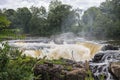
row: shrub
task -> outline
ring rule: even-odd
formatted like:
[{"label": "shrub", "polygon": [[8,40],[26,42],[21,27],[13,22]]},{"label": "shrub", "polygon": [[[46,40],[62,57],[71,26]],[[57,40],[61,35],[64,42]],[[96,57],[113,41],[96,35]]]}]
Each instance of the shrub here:
[{"label": "shrub", "polygon": [[2,43],[2,46],[4,47],[0,47],[0,65],[1,63],[0,68],[0,80],[32,80],[33,78],[33,74],[32,69],[37,60],[37,59],[31,57],[21,56],[22,51],[21,53],[19,50],[11,48],[7,43]]}]

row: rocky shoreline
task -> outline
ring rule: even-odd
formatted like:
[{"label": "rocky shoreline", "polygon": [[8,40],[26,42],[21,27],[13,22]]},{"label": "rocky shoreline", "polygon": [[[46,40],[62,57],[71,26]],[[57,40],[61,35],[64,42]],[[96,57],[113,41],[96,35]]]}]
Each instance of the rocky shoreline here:
[{"label": "rocky shoreline", "polygon": [[94,58],[90,61],[80,62],[76,62],[72,60],[65,59],[53,60],[40,59],[36,65],[35,65],[33,69],[35,78],[33,79],[36,80],[120,80],[120,54],[119,49],[118,47],[110,46],[112,45],[107,45],[102,48],[101,52],[100,52],[94,56]]},{"label": "rocky shoreline", "polygon": [[84,64],[81,62],[77,62],[70,60],[66,59],[62,59],[62,58],[58,60],[43,60],[43,59],[41,60],[35,65],[34,70],[34,75],[37,77],[40,75],[40,77],[41,79],[38,78],[39,79],[34,79],[37,80],[85,80],[85,79],[87,75],[87,71],[89,67],[88,63],[86,61],[86,64]]}]

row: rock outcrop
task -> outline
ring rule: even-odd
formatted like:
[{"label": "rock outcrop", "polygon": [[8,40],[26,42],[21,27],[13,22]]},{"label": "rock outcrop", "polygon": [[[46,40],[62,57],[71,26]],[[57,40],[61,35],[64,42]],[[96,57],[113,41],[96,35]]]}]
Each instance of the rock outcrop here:
[{"label": "rock outcrop", "polygon": [[65,59],[53,60],[45,60],[43,59],[38,62],[35,66],[33,70],[34,70],[34,76],[35,76],[34,80],[86,80],[86,77],[88,77],[88,73],[87,72],[90,66],[90,71],[91,69],[92,73],[90,73],[93,78],[94,76],[94,80],[120,80],[120,51],[118,50],[119,48],[113,46],[107,45],[109,46],[104,47],[104,50],[96,54],[92,60],[88,62],[82,63],[84,62],[76,62],[72,60]]},{"label": "rock outcrop", "polygon": [[34,75],[37,77],[33,80],[85,80],[85,78],[87,75],[87,70],[84,64],[83,64],[79,62],[75,62],[71,60],[70,60],[63,59],[59,60],[45,61],[47,60],[43,61],[41,61],[37,64],[35,65],[34,70]]},{"label": "rock outcrop", "polygon": [[[102,51],[95,55],[93,59],[92,60],[91,62],[90,60],[90,69],[91,69],[93,74],[95,78],[95,80],[101,80],[101,75],[104,76],[104,80],[120,80],[119,76],[120,72],[120,71],[116,72],[116,70],[120,70],[118,67],[120,67],[120,63],[119,66],[117,66],[119,65],[114,63],[120,61],[120,52],[115,50],[108,50],[106,51]],[[118,79],[115,78],[118,77]],[[109,68],[110,66],[110,70]]]},{"label": "rock outcrop", "polygon": [[118,62],[113,62],[111,63],[109,68],[111,73],[115,76],[117,80],[120,80],[120,61]]},{"label": "rock outcrop", "polygon": [[101,50],[103,51],[110,50],[119,50],[119,47],[111,45],[107,45],[103,46]]}]

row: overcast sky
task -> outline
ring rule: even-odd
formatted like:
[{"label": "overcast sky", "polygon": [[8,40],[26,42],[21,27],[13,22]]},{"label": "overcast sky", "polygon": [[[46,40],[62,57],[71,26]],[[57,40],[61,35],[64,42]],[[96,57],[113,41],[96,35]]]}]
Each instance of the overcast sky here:
[{"label": "overcast sky", "polygon": [[[15,9],[19,7],[29,7],[33,5],[33,6],[37,6],[38,7],[43,6],[47,8],[48,9],[49,2],[52,0],[0,0],[0,8],[11,8]],[[77,8],[77,7],[85,10],[90,7],[95,6],[99,6],[101,2],[104,2],[106,0],[60,0],[64,3],[69,4],[73,6],[73,8]]]}]

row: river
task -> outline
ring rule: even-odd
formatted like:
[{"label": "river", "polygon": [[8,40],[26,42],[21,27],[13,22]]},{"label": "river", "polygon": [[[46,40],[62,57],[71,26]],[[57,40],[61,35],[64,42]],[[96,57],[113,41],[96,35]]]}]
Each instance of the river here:
[{"label": "river", "polygon": [[[32,38],[34,37],[23,39],[25,40],[9,40],[8,42],[10,46],[15,47],[22,51],[23,52],[22,55],[25,55],[37,58],[42,58],[46,57],[46,59],[57,59],[61,58],[70,59],[79,62],[79,61],[83,61],[83,62],[87,60],[90,61],[90,68],[91,68],[93,73],[96,78],[95,80],[101,80],[97,77],[102,74],[106,75],[106,76],[105,80],[115,80],[112,75],[109,71],[108,68],[111,62],[115,62],[120,61],[119,54],[120,56],[120,52],[119,50],[115,51],[113,50],[109,51],[102,51],[103,47],[108,44],[111,44],[119,47],[119,40],[115,41],[116,40],[108,40],[110,41],[102,40],[88,40],[77,36],[71,35],[61,35],[56,37],[56,36],[50,38],[40,37]],[[100,55],[98,54],[102,55],[101,54],[103,55],[101,59],[96,62],[96,56],[94,55]],[[115,53],[117,54],[114,54]]]},{"label": "river", "polygon": [[25,55],[34,57],[38,58],[42,58],[46,56],[47,59],[57,59],[61,58],[70,59],[77,61],[82,61],[89,60],[94,57],[94,55],[98,52],[99,52],[103,45],[104,44],[95,43],[97,42],[88,41],[83,38],[75,37],[77,38],[71,38],[67,39],[63,38],[62,39],[60,38],[53,39],[43,38],[32,39],[20,40],[11,40],[9,41],[9,45],[13,47],[16,47],[23,51],[23,55],[24,53]]}]

